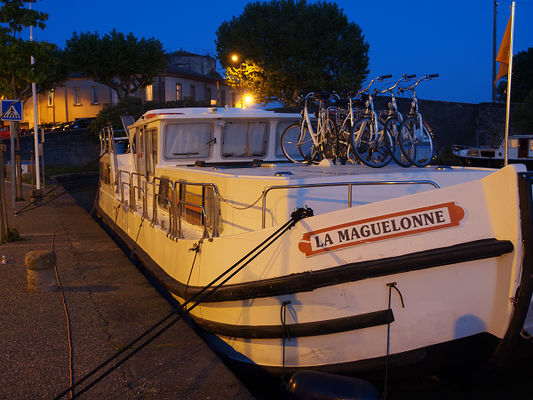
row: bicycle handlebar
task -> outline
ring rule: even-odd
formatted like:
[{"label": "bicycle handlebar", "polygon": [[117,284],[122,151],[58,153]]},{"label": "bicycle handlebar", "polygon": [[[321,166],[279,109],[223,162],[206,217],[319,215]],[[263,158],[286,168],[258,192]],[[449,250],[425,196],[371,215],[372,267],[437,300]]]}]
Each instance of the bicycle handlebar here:
[{"label": "bicycle handlebar", "polygon": [[419,78],[415,83],[408,87],[404,88],[400,88],[398,89],[402,92],[412,90],[417,86],[419,85],[421,81],[426,80],[431,80],[431,79],[439,77],[439,74],[426,74]]}]

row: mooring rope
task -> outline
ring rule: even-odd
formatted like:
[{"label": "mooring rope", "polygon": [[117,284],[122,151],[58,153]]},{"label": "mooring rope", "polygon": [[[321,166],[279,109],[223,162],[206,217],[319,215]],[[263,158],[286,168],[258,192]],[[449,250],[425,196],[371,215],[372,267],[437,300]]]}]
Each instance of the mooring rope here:
[{"label": "mooring rope", "polygon": [[[101,373],[84,387],[75,393],[73,399],[77,398],[95,385],[143,348],[154,340],[173,325],[188,314],[203,301],[244,268],[260,254],[264,251],[286,232],[302,219],[313,215],[312,209],[306,208],[300,208],[291,213],[291,218],[271,235],[264,240],[258,245],[193,296],[178,307],[165,317],[132,341],[126,346],[56,396],[53,400],[58,400],[95,375],[101,370],[110,364],[127,351],[132,350],[121,359]],[[154,331],[156,331],[152,336],[146,337]],[[143,338],[145,341],[136,346]],[[158,330],[157,329],[167,321],[169,321]]]},{"label": "mooring rope", "polygon": [[[389,372],[390,350],[390,326],[391,322],[387,322],[387,344],[386,357],[385,372],[384,385],[383,396],[383,400],[387,400],[388,388]],[[403,297],[400,291],[397,287],[397,282],[392,282],[385,285],[389,288],[388,295],[388,310],[391,311],[391,303],[392,289],[395,289],[399,296],[401,302],[402,308],[405,308]]]}]

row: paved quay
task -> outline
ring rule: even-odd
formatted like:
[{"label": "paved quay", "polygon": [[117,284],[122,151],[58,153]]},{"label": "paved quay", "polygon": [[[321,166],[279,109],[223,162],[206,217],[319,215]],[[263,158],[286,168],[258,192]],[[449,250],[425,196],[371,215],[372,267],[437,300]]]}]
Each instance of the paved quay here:
[{"label": "paved quay", "polygon": [[[76,381],[99,365],[171,312],[173,308],[154,288],[94,219],[67,193],[39,207],[29,204],[29,186],[24,187],[24,201],[16,201],[16,210],[24,210],[15,217],[10,200],[10,185],[8,181],[5,185],[9,227],[18,229],[22,240],[0,245],[0,255],[6,255],[7,263],[0,266],[0,399],[52,399],[69,386],[70,367]],[[169,329],[86,392],[79,396],[83,399],[253,399],[252,395],[184,320],[179,321]],[[49,251],[53,249],[57,258],[57,268],[65,297],[70,323],[72,356],[73,366],[69,367],[69,342],[65,310],[60,291],[38,292],[28,290],[25,260],[27,252],[35,250]],[[51,198],[48,194],[40,204]],[[60,186],[55,193],[64,191]]]}]

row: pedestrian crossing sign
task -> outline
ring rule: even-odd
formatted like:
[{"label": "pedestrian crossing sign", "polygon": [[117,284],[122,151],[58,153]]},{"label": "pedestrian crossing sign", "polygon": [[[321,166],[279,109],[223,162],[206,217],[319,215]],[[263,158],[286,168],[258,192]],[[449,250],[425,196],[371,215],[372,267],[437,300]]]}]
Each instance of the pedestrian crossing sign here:
[{"label": "pedestrian crossing sign", "polygon": [[22,121],[23,114],[22,103],[20,100],[1,100],[1,120],[6,121]]}]

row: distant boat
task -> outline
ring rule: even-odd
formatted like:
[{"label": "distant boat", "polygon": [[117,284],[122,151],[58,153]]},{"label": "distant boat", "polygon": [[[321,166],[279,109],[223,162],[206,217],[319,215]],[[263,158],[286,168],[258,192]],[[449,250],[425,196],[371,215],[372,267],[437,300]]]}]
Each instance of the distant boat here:
[{"label": "distant boat", "polygon": [[[472,146],[452,145],[453,154],[464,161],[465,165],[472,166],[498,168],[504,166],[505,151],[503,137],[498,145],[490,146],[484,146],[476,147]],[[521,134],[508,137],[508,163],[520,163],[526,165],[528,170],[533,169],[533,134]]]}]

